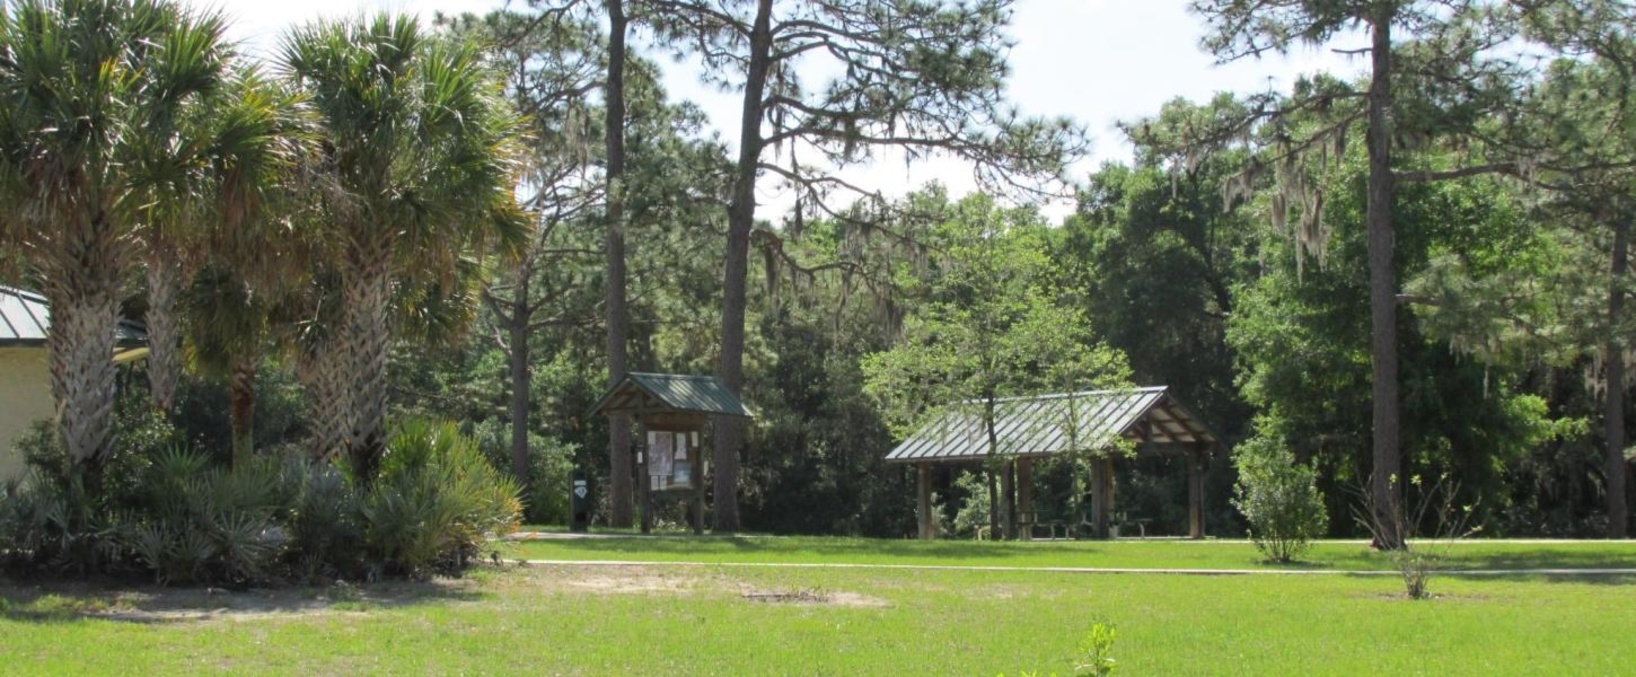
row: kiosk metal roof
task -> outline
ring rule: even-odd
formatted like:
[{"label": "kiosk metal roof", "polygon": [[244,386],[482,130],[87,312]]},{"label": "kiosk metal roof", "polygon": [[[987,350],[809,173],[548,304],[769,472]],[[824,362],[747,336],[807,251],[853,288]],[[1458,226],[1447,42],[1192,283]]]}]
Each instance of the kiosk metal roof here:
[{"label": "kiosk metal roof", "polygon": [[708,376],[630,372],[607,392],[592,409],[595,413],[695,413],[725,415],[749,418],[754,415],[718,377]]}]

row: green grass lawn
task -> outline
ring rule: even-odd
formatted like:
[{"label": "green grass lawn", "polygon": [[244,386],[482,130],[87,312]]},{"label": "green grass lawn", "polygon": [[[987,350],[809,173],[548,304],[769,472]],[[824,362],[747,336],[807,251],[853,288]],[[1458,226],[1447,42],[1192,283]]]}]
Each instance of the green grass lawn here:
[{"label": "green grass lawn", "polygon": [[[786,537],[693,538],[689,537],[621,537],[560,539],[520,542],[511,547],[507,556],[549,560],[687,561],[718,563],[831,563],[972,566],[1154,568],[1383,570],[1393,568],[1388,557],[1358,542],[1319,542],[1299,565],[1268,565],[1250,543],[1243,541],[1092,541],[1012,542],[930,541]],[[1636,543],[1595,541],[1538,543],[1468,540],[1429,546],[1446,553],[1445,567],[1463,569],[1600,568],[1636,568]]]},{"label": "green grass lawn", "polygon": [[[1070,674],[1080,636],[1099,619],[1115,624],[1121,674],[1620,674],[1636,659],[1627,631],[1636,623],[1636,577],[1436,578],[1434,601],[1408,601],[1395,577],[1098,575],[1017,571],[551,565],[480,570],[466,580],[338,588],[234,592],[0,585],[0,672],[11,674],[166,674],[214,671],[292,674],[486,674],[921,675]],[[1174,561],[1181,547],[1235,549],[1233,543],[1072,544],[1051,557],[1102,557],[1123,562]],[[792,539],[779,547],[763,543],[754,551],[771,558],[783,546],[794,559],[866,554],[868,541],[834,540],[829,554],[822,539]],[[1010,564],[1029,554],[969,550],[945,559]],[[691,542],[694,548],[725,555],[737,541]],[[876,541],[882,556],[938,558],[938,551],[903,553]],[[628,539],[652,545],[655,557],[676,555],[669,541]],[[1474,551],[1478,557],[1531,558],[1503,549]],[[1574,559],[1603,567],[1629,559],[1618,551],[1611,560]]]}]

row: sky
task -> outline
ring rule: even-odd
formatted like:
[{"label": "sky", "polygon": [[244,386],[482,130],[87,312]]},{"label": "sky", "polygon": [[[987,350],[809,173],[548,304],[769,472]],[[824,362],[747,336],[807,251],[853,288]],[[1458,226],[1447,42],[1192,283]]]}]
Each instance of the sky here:
[{"label": "sky", "polygon": [[[1129,160],[1131,150],[1113,125],[1154,114],[1164,102],[1179,97],[1202,100],[1221,92],[1247,92],[1286,88],[1298,75],[1321,71],[1347,75],[1359,72],[1364,64],[1326,48],[1304,48],[1288,56],[1219,65],[1197,46],[1204,30],[1201,19],[1187,12],[1188,0],[1017,0],[1011,35],[1015,41],[1009,96],[1025,115],[1070,116],[1082,122],[1093,136],[1093,151],[1071,169],[1077,181],[1105,162]],[[504,0],[227,0],[218,4],[231,20],[230,37],[243,41],[253,53],[268,53],[286,28],[319,17],[344,17],[383,9],[416,13],[429,22],[434,13],[482,12],[502,6]],[[843,176],[895,195],[937,179],[957,194],[973,189],[968,167],[956,161],[933,159],[907,167],[900,157],[888,155],[865,167],[849,168]],[[703,107],[725,139],[735,139],[736,106],[732,94],[722,94],[698,84],[696,70],[654,54],[666,69],[666,85],[673,99],[691,99]],[[788,196],[763,190],[761,215],[773,218],[788,204]],[[1064,201],[1043,206],[1047,216],[1058,217],[1072,207]]]}]

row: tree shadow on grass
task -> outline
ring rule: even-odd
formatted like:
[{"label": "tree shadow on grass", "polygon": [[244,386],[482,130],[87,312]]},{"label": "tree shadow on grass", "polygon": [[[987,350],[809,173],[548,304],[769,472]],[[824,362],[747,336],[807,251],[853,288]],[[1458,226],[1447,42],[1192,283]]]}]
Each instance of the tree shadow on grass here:
[{"label": "tree shadow on grass", "polygon": [[1252,568],[1263,568],[1273,571],[1318,571],[1331,570],[1337,568],[1334,562],[1301,559],[1284,562],[1268,559],[1251,559]]},{"label": "tree shadow on grass", "polygon": [[890,563],[891,559],[905,562],[980,561],[1001,564],[1013,558],[1055,554],[1092,558],[1109,554],[1103,546],[1089,542],[1022,542],[922,541],[902,539],[823,538],[799,539],[751,536],[649,537],[634,536],[623,538],[596,538],[551,540],[552,548],[592,555],[597,559],[623,559],[634,555],[644,557],[668,555],[676,557],[731,554],[767,561],[807,562],[812,561],[852,562],[865,561]]},{"label": "tree shadow on grass", "polygon": [[1625,549],[1616,553],[1593,546],[1575,546],[1559,548],[1542,548],[1536,551],[1524,551],[1497,553],[1465,554],[1456,552],[1445,558],[1444,567],[1452,569],[1480,569],[1503,570],[1532,569],[1636,569],[1636,549]]},{"label": "tree shadow on grass", "polygon": [[1473,582],[1489,582],[1500,581],[1516,583],[1539,583],[1593,585],[1619,587],[1636,585],[1636,575],[1588,573],[1580,574],[1520,574],[1480,575],[1452,573],[1434,575],[1438,577]]},{"label": "tree shadow on grass", "polygon": [[295,586],[233,590],[209,587],[167,587],[99,582],[51,582],[20,586],[0,579],[0,619],[38,623],[67,623],[100,620],[146,624],[177,624],[227,619],[250,620],[375,611],[445,603],[475,601],[486,598],[473,581],[438,579],[429,581],[399,581],[354,585],[344,583],[328,586]]}]

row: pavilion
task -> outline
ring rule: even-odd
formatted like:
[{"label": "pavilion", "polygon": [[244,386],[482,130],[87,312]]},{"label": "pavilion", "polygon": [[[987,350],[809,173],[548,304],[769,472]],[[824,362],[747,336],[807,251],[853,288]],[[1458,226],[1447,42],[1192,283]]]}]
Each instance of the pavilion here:
[{"label": "pavilion", "polygon": [[1016,514],[1023,517],[1025,537],[1032,519],[1033,461],[1067,453],[1087,454],[1091,462],[1092,527],[1097,537],[1107,537],[1109,518],[1114,509],[1114,450],[1127,445],[1139,456],[1183,456],[1187,458],[1189,535],[1193,538],[1204,538],[1203,475],[1211,454],[1223,449],[1220,438],[1162,386],[1094,391],[999,399],[995,403],[995,448],[991,449],[979,401],[967,401],[948,407],[886,455],[887,463],[916,465],[920,539],[937,538],[937,523],[931,512],[931,475],[934,464],[977,464],[995,460],[1014,464],[1017,481]]}]

